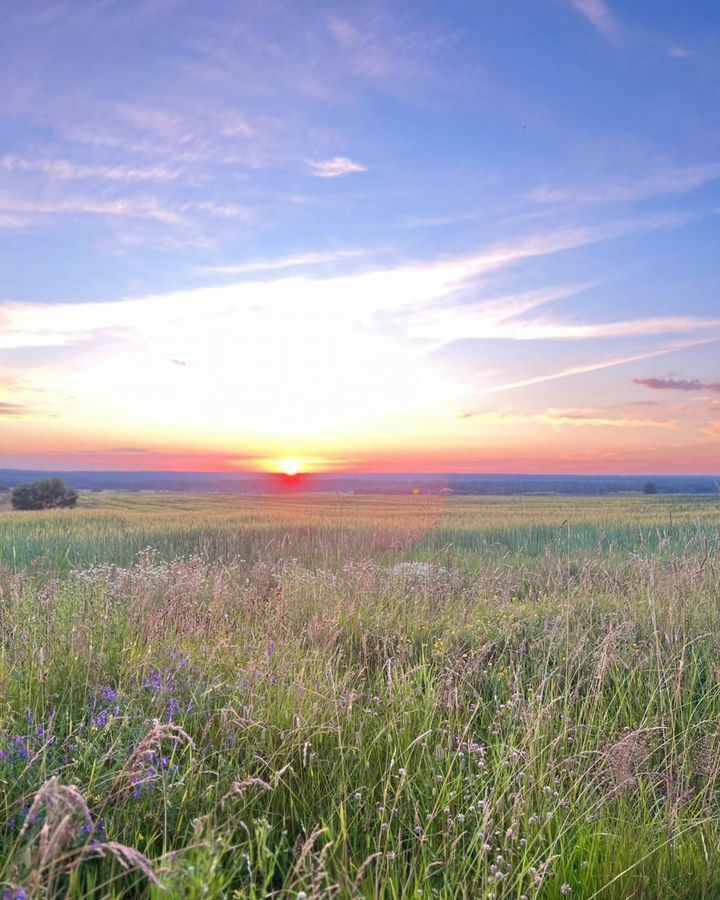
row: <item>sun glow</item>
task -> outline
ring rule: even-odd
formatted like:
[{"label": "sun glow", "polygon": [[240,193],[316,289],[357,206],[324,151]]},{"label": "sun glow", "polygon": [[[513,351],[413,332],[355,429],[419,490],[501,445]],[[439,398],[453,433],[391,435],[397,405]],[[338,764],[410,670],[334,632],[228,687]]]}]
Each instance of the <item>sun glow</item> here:
[{"label": "sun glow", "polygon": [[291,458],[287,458],[279,461],[279,469],[282,474],[292,477],[300,473],[301,469],[300,465],[296,459]]}]

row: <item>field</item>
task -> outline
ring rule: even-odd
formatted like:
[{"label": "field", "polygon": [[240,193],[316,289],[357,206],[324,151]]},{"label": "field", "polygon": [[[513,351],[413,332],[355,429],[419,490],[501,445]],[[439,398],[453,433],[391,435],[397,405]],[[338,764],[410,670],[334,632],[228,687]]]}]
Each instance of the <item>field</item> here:
[{"label": "field", "polygon": [[275,497],[85,494],[77,510],[43,513],[0,512],[0,891],[5,898],[235,897],[528,898],[716,898],[720,888],[720,498],[644,497],[573,498]]}]

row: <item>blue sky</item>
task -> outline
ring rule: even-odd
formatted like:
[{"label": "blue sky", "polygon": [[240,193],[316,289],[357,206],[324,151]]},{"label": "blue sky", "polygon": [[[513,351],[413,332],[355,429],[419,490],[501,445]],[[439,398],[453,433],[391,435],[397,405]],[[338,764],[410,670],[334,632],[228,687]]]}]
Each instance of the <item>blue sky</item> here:
[{"label": "blue sky", "polygon": [[178,0],[5,3],[0,23],[0,464],[156,468],[268,467],[292,454],[307,468],[717,472],[720,468],[720,314],[718,250],[720,201],[720,7],[713,3],[523,0],[435,3],[185,2]]}]

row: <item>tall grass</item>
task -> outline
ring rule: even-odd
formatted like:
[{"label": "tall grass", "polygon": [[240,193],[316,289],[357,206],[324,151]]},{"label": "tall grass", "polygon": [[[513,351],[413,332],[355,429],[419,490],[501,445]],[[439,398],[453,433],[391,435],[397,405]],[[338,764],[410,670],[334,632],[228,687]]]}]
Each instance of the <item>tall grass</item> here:
[{"label": "tall grass", "polygon": [[8,897],[249,897],[516,898],[523,897],[694,898],[719,896],[720,784],[720,562],[717,505],[683,500],[434,501],[324,498],[283,502],[200,500],[196,509],[177,508],[188,499],[148,497],[60,515],[6,514],[0,523],[5,566],[0,576],[0,880]]},{"label": "tall grass", "polygon": [[195,554],[209,561],[300,559],[306,564],[338,567],[351,558],[439,560],[466,565],[478,557],[524,556],[599,550],[606,553],[661,552],[680,553],[689,542],[715,541],[720,523],[720,502],[715,498],[612,497],[607,499],[554,497],[518,498],[355,497],[336,496],[272,498],[138,494],[132,495],[86,494],[79,510],[28,514],[0,511],[0,560],[12,568],[42,567],[62,571],[106,561],[129,566],[141,551],[151,546],[164,561]]}]

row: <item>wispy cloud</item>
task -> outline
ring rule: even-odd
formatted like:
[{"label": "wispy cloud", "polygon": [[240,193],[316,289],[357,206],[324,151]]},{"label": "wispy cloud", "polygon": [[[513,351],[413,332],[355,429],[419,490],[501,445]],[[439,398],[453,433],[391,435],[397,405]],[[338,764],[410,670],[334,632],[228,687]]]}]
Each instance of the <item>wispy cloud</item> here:
[{"label": "wispy cloud", "polygon": [[607,39],[611,41],[617,41],[622,35],[622,28],[619,22],[604,0],[570,0],[572,6],[591,23],[594,28]]},{"label": "wispy cloud", "polygon": [[504,309],[499,301],[494,301],[488,306],[481,302],[471,307],[452,307],[413,314],[409,327],[415,337],[445,341],[483,339],[522,341],[577,341],[639,337],[655,337],[677,334],[685,334],[710,330],[720,332],[720,319],[713,320],[696,317],[654,318],[588,324],[568,323],[556,317],[531,319],[517,318],[519,314],[578,293],[577,288],[544,292],[507,298],[508,306]]},{"label": "wispy cloud", "polygon": [[454,35],[430,24],[420,27],[408,21],[395,18],[389,14],[389,7],[366,7],[365,14],[354,18],[335,16],[328,21],[328,31],[340,49],[344,60],[354,74],[362,78],[387,87],[410,78],[426,78],[432,70],[430,62],[454,43]]},{"label": "wispy cloud", "polygon": [[185,211],[204,213],[220,219],[248,219],[252,218],[254,214],[252,210],[247,207],[234,203],[218,202],[209,200],[185,203],[181,207],[181,212],[187,212]]},{"label": "wispy cloud", "polygon": [[697,317],[669,317],[663,318],[649,317],[644,319],[588,324],[567,324],[561,321],[542,321],[517,323],[515,337],[519,340],[584,340],[602,338],[647,337],[703,331],[708,329],[720,331],[720,319],[705,319]]},{"label": "wispy cloud", "polygon": [[704,382],[698,379],[660,378],[646,378],[642,379],[634,379],[634,383],[655,390],[664,390],[689,392],[706,391],[720,393],[720,382]]},{"label": "wispy cloud", "polygon": [[527,413],[510,413],[500,410],[469,412],[461,415],[460,419],[471,419],[479,424],[514,426],[534,423],[545,425],[580,427],[621,428],[631,427],[648,428],[673,429],[677,428],[677,422],[673,420],[663,420],[624,416],[610,417],[601,410],[591,409],[556,409],[550,408],[541,412]]},{"label": "wispy cloud", "polygon": [[562,189],[543,187],[534,190],[527,196],[531,202],[551,205],[568,203],[587,204],[604,204],[629,202],[646,199],[658,196],[683,194],[702,187],[720,179],[720,163],[710,163],[709,164],[663,169],[631,179],[606,180],[590,188]]},{"label": "wispy cloud", "polygon": [[[0,230],[23,230],[36,223],[63,217],[89,216],[114,220],[127,220],[144,221],[193,232],[193,239],[199,241],[202,229],[210,220],[247,222],[254,218],[256,212],[249,207],[234,203],[206,200],[169,203],[153,195],[126,196],[114,199],[84,193],[67,196],[47,197],[40,199],[22,197],[0,193]],[[147,235],[129,231],[128,238],[130,243],[147,240]]]},{"label": "wispy cloud", "polygon": [[166,207],[156,198],[150,196],[113,200],[109,200],[88,196],[78,196],[59,199],[35,200],[0,194],[0,222],[4,216],[20,227],[38,217],[78,215],[148,219],[171,225],[183,224],[183,217],[175,211]]},{"label": "wispy cloud", "polygon": [[663,420],[624,416],[616,417],[609,417],[592,410],[563,410],[549,409],[546,413],[538,415],[536,419],[543,423],[558,425],[582,427],[610,427],[614,428],[633,427],[672,429],[677,428],[677,422],[673,420]]},{"label": "wispy cloud", "polygon": [[9,402],[0,402],[0,418],[7,417],[15,417],[20,416],[27,412],[27,410],[25,406],[21,404]]},{"label": "wispy cloud", "polygon": [[65,159],[28,159],[15,156],[4,156],[0,164],[4,170],[14,173],[39,173],[54,179],[64,180],[102,180],[122,182],[174,181],[180,176],[180,170],[176,168],[172,169],[161,165],[149,167],[136,167],[124,165],[89,165],[76,163]]},{"label": "wispy cloud", "polygon": [[308,161],[308,165],[313,175],[317,177],[330,179],[345,176],[351,174],[367,172],[368,170],[366,166],[347,157],[335,157],[331,159],[322,161]]},{"label": "wispy cloud", "polygon": [[[115,447],[107,448],[101,452],[104,452],[110,454],[144,455],[152,452],[150,449],[142,447],[134,447]],[[98,451],[87,451],[93,453]]]},{"label": "wispy cloud", "polygon": [[231,276],[264,272],[272,272],[295,268],[312,267],[357,258],[365,255],[366,251],[362,250],[338,250],[334,251],[321,251],[298,254],[272,259],[253,260],[242,264],[206,267],[202,271],[215,274]]}]

